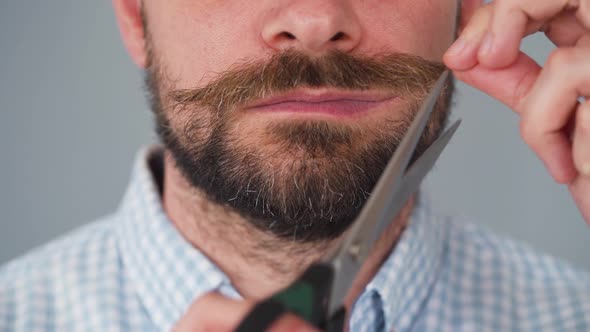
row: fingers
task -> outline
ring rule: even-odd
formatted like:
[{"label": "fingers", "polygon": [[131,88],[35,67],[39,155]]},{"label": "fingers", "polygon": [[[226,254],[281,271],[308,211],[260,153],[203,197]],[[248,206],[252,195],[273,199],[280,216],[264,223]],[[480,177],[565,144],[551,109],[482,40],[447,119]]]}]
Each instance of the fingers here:
[{"label": "fingers", "polygon": [[590,177],[579,176],[569,187],[570,192],[575,201],[576,205],[580,208],[580,211],[583,217],[587,222],[590,226],[590,195],[587,194],[590,192]]},{"label": "fingers", "polygon": [[253,307],[254,303],[246,301],[236,301],[227,298],[218,293],[208,293],[200,298],[191,305],[183,317],[177,323],[174,329],[175,332],[184,332],[233,331],[240,322]]},{"label": "fingers", "polygon": [[[515,62],[507,68],[495,70],[478,65],[468,71],[455,73],[458,79],[476,87],[501,101],[521,115],[521,134],[526,143],[533,149],[545,164],[556,181],[569,184],[581,169],[582,162],[590,150],[586,142],[587,138],[578,138],[589,129],[575,129],[574,145],[572,146],[570,134],[565,131],[576,110],[578,96],[590,96],[590,47],[582,48],[559,48],[550,56],[543,71],[532,59],[521,52]],[[587,128],[588,120],[577,120],[575,124],[582,123]],[[574,156],[580,156],[574,165]],[[572,147],[575,151],[572,155]]]},{"label": "fingers", "polygon": [[[229,299],[218,293],[209,293],[199,298],[192,304],[184,315],[177,323],[173,330],[175,332],[227,332],[234,331],[242,321],[250,312],[254,307],[255,303],[251,301],[240,301]],[[273,323],[268,330],[270,332],[320,332],[309,324],[295,315],[291,314],[286,314]]]},{"label": "fingers", "polygon": [[516,112],[519,113],[522,108],[522,104],[525,97],[529,92],[541,72],[541,67],[533,60],[525,54],[520,52],[515,62],[510,67],[499,69],[491,69],[478,65],[466,71],[454,71],[455,77],[495,98],[505,104]]},{"label": "fingers", "polygon": [[590,29],[590,0],[579,0],[579,8],[576,13],[576,16],[581,23],[582,21],[582,23],[585,28]]},{"label": "fingers", "polygon": [[459,29],[458,31],[460,32],[464,29],[463,28],[467,26],[469,21],[471,20],[475,12],[481,7],[484,2],[484,0],[473,0],[471,1],[462,1],[461,4],[461,13],[460,17],[461,19]]},{"label": "fingers", "polygon": [[587,100],[577,106],[576,122],[573,139],[573,157],[575,166],[580,175],[581,176],[590,179],[590,100]]},{"label": "fingers", "polygon": [[525,35],[526,26],[528,22],[528,18],[525,12],[511,8],[514,4],[510,5],[503,1],[499,1],[496,5],[492,18],[485,32],[480,49],[478,51],[478,59],[480,63],[490,67],[497,68],[507,66],[515,60],[520,46],[520,41]]},{"label": "fingers", "polygon": [[590,47],[590,33],[583,36],[577,41],[576,46],[586,47]]},{"label": "fingers", "polygon": [[590,37],[590,32],[582,26],[576,16],[575,12],[567,11],[560,14],[544,25],[541,29],[554,44],[560,47],[569,47],[578,45],[579,41],[586,36]]},{"label": "fingers", "polygon": [[[590,31],[590,0],[496,0],[479,8],[463,28],[460,36],[443,57],[446,65],[453,70],[456,77],[501,101],[521,115],[521,135],[525,141],[545,164],[556,182],[567,183],[572,194],[585,219],[590,223],[590,138]],[[552,54],[543,69],[519,49],[523,37],[542,30],[559,48]],[[577,102],[580,96],[586,96],[585,102]]]},{"label": "fingers", "polygon": [[464,71],[472,68],[478,63],[477,56],[477,52],[480,46],[485,33],[485,31],[491,20],[492,14],[492,4],[487,4],[476,11],[471,18],[466,26],[464,26],[460,36],[449,49],[446,53],[444,57],[445,64],[450,68],[457,71]]},{"label": "fingers", "polygon": [[[572,48],[563,48],[554,51],[547,62],[545,68],[542,72],[521,106],[521,134],[526,143],[532,148],[543,161],[556,181],[563,183],[570,183],[575,177],[577,173],[572,154],[572,144],[570,140],[570,134],[564,131],[576,111],[578,97],[584,95],[590,95],[590,49]],[[576,128],[580,124],[576,123]]]},{"label": "fingers", "polygon": [[445,64],[455,71],[470,69],[478,63],[490,68],[504,68],[513,63],[518,57],[521,40],[527,35],[538,31],[542,29],[547,32],[548,37],[559,46],[573,46],[582,36],[590,34],[590,19],[589,0],[552,0],[548,1],[528,0],[497,0],[479,8],[463,29],[461,34],[445,55]]},{"label": "fingers", "polygon": [[489,67],[498,68],[508,66],[516,59],[522,38],[528,34],[538,30],[545,22],[558,14],[566,8],[568,4],[568,0],[553,0],[549,1],[527,0],[495,0],[494,13],[478,54],[479,62]]},{"label": "fingers", "polygon": [[271,325],[269,332],[321,332],[301,319],[296,316],[292,314],[287,314],[281,318]]}]

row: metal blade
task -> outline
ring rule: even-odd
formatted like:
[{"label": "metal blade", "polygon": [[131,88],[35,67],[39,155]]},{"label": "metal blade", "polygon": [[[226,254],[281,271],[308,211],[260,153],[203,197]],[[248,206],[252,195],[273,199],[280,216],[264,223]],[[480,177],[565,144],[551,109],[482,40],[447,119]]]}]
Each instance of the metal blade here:
[{"label": "metal blade", "polygon": [[[344,252],[354,243],[358,242],[362,244],[368,243],[382,219],[387,219],[388,215],[384,215],[385,207],[389,206],[392,199],[401,185],[401,180],[407,168],[408,163],[414,152],[417,143],[423,132],[427,122],[448,76],[448,71],[445,71],[439,79],[416,115],[400,144],[391,158],[372,192],[370,197],[364,206],[359,215],[352,225],[342,243],[341,247]],[[363,259],[369,251],[368,250],[364,244],[359,254]],[[341,252],[337,255],[345,254]]]},{"label": "metal blade", "polygon": [[[371,245],[381,233],[393,220],[408,199],[410,195],[416,191],[423,179],[432,168],[438,158],[456,131],[460,124],[460,119],[451,125],[418,159],[410,168],[403,179],[402,184],[391,202],[385,213],[388,213],[387,222],[382,222],[378,224],[378,233]],[[342,303],[358,271],[364,260],[360,261],[354,257],[354,252],[349,252],[344,256],[338,256],[338,258],[332,261],[336,270],[334,281],[332,287],[329,311],[332,315]],[[352,247],[347,249],[350,249],[357,250]]]},{"label": "metal blade", "polygon": [[376,235],[373,242],[377,239],[396,216],[394,213],[398,213],[403,207],[411,195],[416,192],[422,181],[430,171],[440,155],[456,131],[462,120],[457,120],[431,145],[427,149],[410,167],[403,178],[401,187],[385,213],[389,213],[391,218],[388,222],[386,218],[378,225]]},{"label": "metal blade", "polygon": [[440,77],[420,108],[402,141],[389,162],[375,187],[371,196],[363,208],[358,218],[351,226],[337,251],[328,256],[326,260],[333,264],[336,271],[335,281],[330,304],[331,310],[340,304],[358,271],[373,245],[373,240],[377,235],[378,225],[392,220],[390,215],[398,213],[389,208],[402,185],[402,178],[407,168],[410,159],[414,153],[417,144],[426,126],[428,120],[445,85],[449,72],[445,71]]}]

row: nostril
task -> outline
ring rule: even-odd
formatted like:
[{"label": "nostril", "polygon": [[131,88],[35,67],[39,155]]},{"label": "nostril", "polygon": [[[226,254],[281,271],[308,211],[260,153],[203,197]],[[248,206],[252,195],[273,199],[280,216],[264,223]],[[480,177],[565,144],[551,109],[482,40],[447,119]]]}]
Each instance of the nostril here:
[{"label": "nostril", "polygon": [[291,40],[295,40],[296,38],[292,33],[285,31],[281,33],[281,37],[282,36],[287,39]]},{"label": "nostril", "polygon": [[343,32],[339,32],[335,34],[330,40],[331,41],[337,41],[343,39],[344,39],[345,35]]}]

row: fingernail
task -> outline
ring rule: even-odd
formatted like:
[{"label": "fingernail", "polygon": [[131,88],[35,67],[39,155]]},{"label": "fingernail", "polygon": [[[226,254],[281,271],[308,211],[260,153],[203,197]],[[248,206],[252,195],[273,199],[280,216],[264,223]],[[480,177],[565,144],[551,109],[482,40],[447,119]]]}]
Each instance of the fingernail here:
[{"label": "fingernail", "polygon": [[491,52],[492,48],[493,48],[494,38],[492,32],[488,31],[485,35],[482,41],[482,43],[479,52],[480,55],[485,55]]},{"label": "fingernail", "polygon": [[456,56],[462,53],[466,47],[468,43],[462,38],[460,38],[455,41],[447,51],[447,55],[452,56]]}]

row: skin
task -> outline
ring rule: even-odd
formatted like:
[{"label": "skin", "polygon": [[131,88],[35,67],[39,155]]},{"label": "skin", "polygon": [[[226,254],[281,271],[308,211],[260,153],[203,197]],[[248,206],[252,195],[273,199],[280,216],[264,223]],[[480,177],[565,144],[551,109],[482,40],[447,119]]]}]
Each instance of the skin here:
[{"label": "skin", "polygon": [[[444,59],[447,66],[453,70],[458,78],[503,102],[520,115],[520,131],[523,139],[543,162],[555,181],[567,185],[585,220],[590,224],[590,100],[590,30],[590,0],[556,0],[536,1],[524,0],[506,1],[500,0],[491,5],[481,6],[464,27],[458,42],[447,53]],[[543,67],[535,63],[530,57],[519,50],[519,43],[522,38],[539,30],[544,31],[546,36],[557,46]],[[578,103],[578,97],[586,97],[586,102]]]},{"label": "skin", "polygon": [[[563,0],[500,0],[484,7],[478,0],[464,0],[461,4],[462,19],[460,41],[447,50],[454,40],[456,28],[454,19],[458,4],[455,0],[369,1],[325,0],[274,1],[146,0],[144,4],[149,18],[152,37],[169,72],[180,86],[194,87],[196,77],[203,84],[212,79],[211,73],[219,72],[243,58],[262,58],[286,48],[293,47],[313,55],[319,55],[335,47],[342,51],[371,55],[382,51],[411,53],[433,60],[443,60],[458,78],[489,94],[509,106],[521,116],[522,137],[545,164],[556,181],[567,184],[583,216],[590,222],[590,102],[577,103],[578,96],[590,96],[590,10],[590,0],[567,1]],[[189,187],[168,157],[165,162],[164,205],[170,218],[185,237],[222,267],[247,300],[239,302],[227,299],[218,294],[208,294],[196,300],[176,326],[177,331],[231,331],[259,299],[254,294],[267,295],[288,284],[302,269],[292,269],[292,274],[274,275],[272,269],[235,254],[235,250],[210,222],[199,225],[199,232],[195,231],[195,220],[210,221],[241,218],[210,205]],[[134,62],[141,68],[146,67],[146,48],[138,0],[113,0],[123,40]],[[401,229],[392,226],[380,239],[349,296],[348,306],[374,274],[399,237]],[[518,50],[520,39],[542,28],[558,47],[543,69]],[[314,331],[310,327],[293,315],[285,315],[272,326],[271,331]],[[240,236],[239,246],[253,245],[260,240],[260,234],[244,229]],[[392,225],[405,225],[408,214],[402,214]],[[327,244],[325,248],[317,248],[309,259],[313,260],[332,244]],[[345,36],[335,41],[329,40],[340,31]],[[257,122],[250,118],[243,126]],[[309,261],[301,260],[303,268]],[[411,210],[411,200],[405,210]],[[204,231],[208,236],[197,236]],[[296,38],[289,38],[285,31]]]}]

